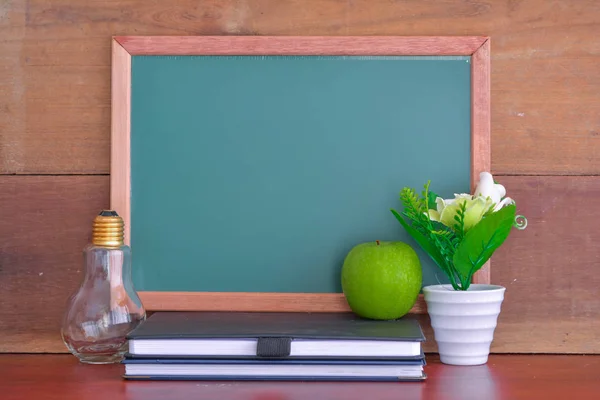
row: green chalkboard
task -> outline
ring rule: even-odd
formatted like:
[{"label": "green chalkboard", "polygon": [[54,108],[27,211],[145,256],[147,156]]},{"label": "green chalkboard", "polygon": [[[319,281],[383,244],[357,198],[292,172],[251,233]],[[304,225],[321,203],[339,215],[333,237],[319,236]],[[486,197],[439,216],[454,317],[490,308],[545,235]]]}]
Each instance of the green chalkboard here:
[{"label": "green chalkboard", "polygon": [[132,272],[137,291],[341,293],[340,272],[345,255],[353,246],[366,241],[406,241],[416,249],[423,265],[425,285],[447,281],[432,262],[403,230],[389,209],[400,209],[399,192],[406,185],[420,190],[429,178],[435,191],[446,197],[471,190],[471,56],[170,56],[134,55],[131,60],[131,220]]}]

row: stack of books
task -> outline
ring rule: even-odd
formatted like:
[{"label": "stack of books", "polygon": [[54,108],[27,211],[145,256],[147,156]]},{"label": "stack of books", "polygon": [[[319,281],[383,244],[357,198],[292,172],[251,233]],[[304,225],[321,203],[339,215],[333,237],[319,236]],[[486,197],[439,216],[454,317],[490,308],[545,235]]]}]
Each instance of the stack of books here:
[{"label": "stack of books", "polygon": [[427,379],[423,369],[425,364],[422,343],[425,339],[421,328],[416,320],[402,318],[394,321],[378,321],[362,319],[351,313],[280,313],[242,312],[156,312],[129,335],[129,351],[125,359],[125,379],[134,380],[305,380],[419,381]]}]

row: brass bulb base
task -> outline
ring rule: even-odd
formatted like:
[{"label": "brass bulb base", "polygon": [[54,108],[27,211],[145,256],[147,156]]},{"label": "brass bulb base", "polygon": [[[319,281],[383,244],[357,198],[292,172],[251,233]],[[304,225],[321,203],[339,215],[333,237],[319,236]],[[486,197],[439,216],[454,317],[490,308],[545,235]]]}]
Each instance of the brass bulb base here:
[{"label": "brass bulb base", "polygon": [[103,210],[95,218],[93,222],[92,237],[92,242],[94,245],[109,248],[118,248],[124,245],[124,223],[122,218],[113,210]]}]

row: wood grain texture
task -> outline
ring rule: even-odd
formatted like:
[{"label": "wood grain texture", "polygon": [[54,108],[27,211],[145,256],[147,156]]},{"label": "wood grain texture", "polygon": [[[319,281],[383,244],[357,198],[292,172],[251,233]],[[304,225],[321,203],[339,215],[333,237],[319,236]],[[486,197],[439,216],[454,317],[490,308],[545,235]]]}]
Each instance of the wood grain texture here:
[{"label": "wood grain texture", "polygon": [[25,2],[0,2],[0,171],[18,171],[22,165],[24,150],[20,143],[18,135],[24,130],[25,120],[25,111],[22,105],[24,98],[24,72],[21,68],[21,55],[25,33]]},{"label": "wood grain texture", "polygon": [[[351,311],[343,294],[327,293],[245,293],[211,292],[147,292],[141,291],[139,294],[145,308],[152,311],[253,311],[276,312],[346,312]],[[426,313],[426,306],[422,295],[420,295],[410,313],[421,314]]]},{"label": "wood grain texture", "polygon": [[111,190],[110,207],[122,217],[125,223],[124,230],[124,238],[125,244],[130,245],[130,224],[131,206],[130,199],[131,185],[130,150],[131,106],[131,55],[116,41],[112,41],[111,101],[111,171],[110,178]]},{"label": "wood grain texture", "polygon": [[131,55],[326,55],[341,56],[364,55],[472,55],[488,39],[484,37],[390,37],[378,36],[362,37],[340,36],[319,36],[315,37],[293,36],[149,36],[119,36],[115,38]]},{"label": "wood grain texture", "polygon": [[124,381],[121,377],[124,371],[124,365],[114,364],[97,366],[81,364],[71,355],[0,355],[0,389],[4,400],[27,400],[31,399],[60,400],[82,399],[141,400],[167,399],[272,400],[336,399],[354,400],[374,399],[381,400],[464,400],[495,399],[525,400],[536,399],[593,399],[600,390],[600,356],[522,355],[492,355],[486,365],[470,367],[443,366],[435,356],[428,355],[425,370],[428,376],[427,381],[415,383],[373,382],[260,382],[162,381],[144,382]]},{"label": "wood grain texture", "polygon": [[491,84],[492,88],[492,169],[495,174],[600,174],[600,154],[594,150],[599,144],[600,76],[597,72],[600,54],[600,2],[593,0],[524,1],[498,0],[465,2],[361,0],[349,2],[326,0],[311,4],[298,0],[247,0],[151,2],[140,0],[90,0],[83,2],[71,0],[12,0],[2,7],[9,17],[0,17],[4,25],[0,51],[6,73],[0,75],[0,102],[8,98],[8,112],[0,115],[3,127],[1,173],[108,173],[110,169],[110,83],[111,39],[112,35],[298,35],[351,36],[355,35],[490,36],[493,43]]},{"label": "wood grain texture", "polygon": [[[472,132],[471,155],[472,162],[471,179],[471,193],[475,192],[479,177],[481,172],[491,172],[491,109],[490,87],[491,69],[490,64],[491,60],[490,49],[491,46],[489,38],[475,51],[472,57],[472,74],[471,85],[472,105],[471,126]],[[473,275],[472,282],[478,284],[489,284],[491,276],[491,260],[484,264],[482,268]]]},{"label": "wood grain texture", "polygon": [[91,223],[95,215],[108,205],[108,176],[88,177],[71,176],[65,177],[52,176],[40,177],[1,176],[0,184],[0,260],[0,352],[21,351],[33,352],[66,351],[60,336],[61,319],[67,299],[76,289],[84,275],[82,255],[82,250],[91,237]]},{"label": "wood grain texture", "polygon": [[600,297],[598,293],[600,282],[597,265],[600,261],[600,231],[597,223],[600,219],[600,210],[594,206],[600,196],[600,177],[504,177],[496,178],[506,186],[508,196],[516,199],[517,213],[528,217],[528,227],[522,231],[513,231],[505,243],[492,258],[492,282],[503,285],[507,288],[494,343],[491,349],[498,352],[531,352],[600,353]]},{"label": "wood grain texture", "polygon": [[[600,2],[593,0],[522,1],[502,0],[455,2],[430,0],[395,2],[385,0],[323,1],[226,0],[155,2],[139,0],[52,0],[15,0],[0,2],[0,174],[108,173],[110,169],[111,36],[116,35],[357,35],[490,36],[493,43],[491,68],[492,172],[503,182],[510,180],[509,195],[518,190],[519,210],[529,217],[529,229],[513,234],[493,258],[492,282],[508,285],[507,293],[492,349],[501,352],[600,352],[597,296],[593,295],[598,283],[594,268],[598,260],[594,219],[598,217],[593,206],[600,194],[596,177],[505,177],[500,174],[600,175],[600,119],[600,35]],[[72,177],[61,178],[60,184],[31,184],[31,176],[11,188],[3,176],[0,195],[3,207],[0,229],[0,330],[2,351],[65,351],[57,332],[60,300],[66,297],[76,281],[68,281],[79,262],[79,246],[85,242],[89,220],[100,209],[108,206],[109,177],[80,177],[104,180],[103,201],[78,186],[65,194],[61,192],[73,187]],[[65,218],[64,231],[52,230],[51,224]],[[548,386],[557,385],[565,369],[559,370]],[[428,335],[427,316],[421,315]],[[28,218],[19,218],[25,208]],[[523,378],[524,385],[535,381]]]}]

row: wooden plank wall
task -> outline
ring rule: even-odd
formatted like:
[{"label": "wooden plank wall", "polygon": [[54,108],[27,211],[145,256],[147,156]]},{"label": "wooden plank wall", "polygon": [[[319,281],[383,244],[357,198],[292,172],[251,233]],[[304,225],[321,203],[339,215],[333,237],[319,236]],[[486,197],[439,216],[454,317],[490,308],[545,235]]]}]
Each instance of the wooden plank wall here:
[{"label": "wooden plank wall", "polygon": [[600,260],[600,210],[596,208],[600,194],[600,2],[592,0],[489,0],[485,1],[389,0],[206,0],[147,1],[143,0],[0,0],[0,250],[0,352],[65,352],[59,332],[64,303],[82,278],[81,250],[89,238],[90,221],[100,209],[109,205],[110,39],[112,35],[490,35],[492,46],[492,172],[507,186],[509,195],[519,200],[519,211],[530,217],[528,230],[515,233],[494,258],[492,280],[508,288],[492,351],[501,352],[600,353],[600,305],[598,264]]}]

